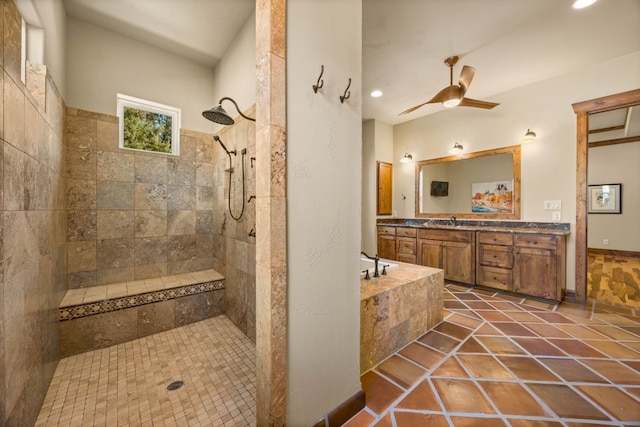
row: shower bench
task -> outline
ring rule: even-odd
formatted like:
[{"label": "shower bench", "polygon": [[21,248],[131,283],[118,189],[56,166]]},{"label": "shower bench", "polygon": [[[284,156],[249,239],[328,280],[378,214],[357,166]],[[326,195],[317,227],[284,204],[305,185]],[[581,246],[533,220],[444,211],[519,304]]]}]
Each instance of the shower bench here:
[{"label": "shower bench", "polygon": [[214,269],[148,279],[68,290],[59,306],[60,356],[65,357],[97,349],[132,340],[222,314],[225,310],[224,285],[224,277]]}]

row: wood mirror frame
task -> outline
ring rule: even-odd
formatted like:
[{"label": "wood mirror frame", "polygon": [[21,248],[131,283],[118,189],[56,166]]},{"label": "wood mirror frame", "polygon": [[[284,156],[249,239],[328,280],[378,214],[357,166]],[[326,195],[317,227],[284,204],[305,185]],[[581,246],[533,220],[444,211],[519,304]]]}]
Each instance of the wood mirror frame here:
[{"label": "wood mirror frame", "polygon": [[572,104],[573,109],[576,114],[577,130],[576,203],[576,227],[575,250],[575,298],[577,302],[586,302],[587,280],[587,181],[588,143],[588,115],[636,105],[640,105],[640,89],[630,91]]},{"label": "wood mirror frame", "polygon": [[[515,145],[506,147],[482,151],[421,161],[416,162],[415,173],[415,214],[416,218],[448,218],[453,215],[460,219],[520,219],[520,208],[521,196],[520,192],[521,182],[521,145]],[[487,212],[483,213],[473,212],[459,212],[437,213],[420,212],[420,181],[421,177],[420,170],[422,166],[431,164],[449,162],[501,154],[509,153],[513,154],[512,165],[513,191],[513,212],[509,213],[501,213]]]}]

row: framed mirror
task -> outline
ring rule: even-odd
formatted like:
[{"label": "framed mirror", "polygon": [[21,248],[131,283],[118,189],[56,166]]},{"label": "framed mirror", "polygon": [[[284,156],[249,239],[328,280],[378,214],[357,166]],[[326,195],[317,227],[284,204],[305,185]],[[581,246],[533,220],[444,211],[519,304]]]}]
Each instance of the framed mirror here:
[{"label": "framed mirror", "polygon": [[415,179],[415,217],[439,218],[454,215],[458,218],[477,219],[520,219],[521,147],[519,145],[495,149],[416,162]]}]

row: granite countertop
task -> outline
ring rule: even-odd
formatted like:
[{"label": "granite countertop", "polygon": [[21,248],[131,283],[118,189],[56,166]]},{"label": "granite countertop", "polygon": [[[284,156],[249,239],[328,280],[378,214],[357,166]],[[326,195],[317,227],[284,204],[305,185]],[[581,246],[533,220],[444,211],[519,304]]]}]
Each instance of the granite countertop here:
[{"label": "granite countertop", "polygon": [[[383,293],[393,289],[435,274],[444,274],[442,269],[440,269],[413,264],[396,261],[387,261],[398,265],[398,268],[387,271],[387,275],[376,278],[371,277],[371,280],[360,279],[361,301]],[[382,265],[387,260],[380,260]],[[380,266],[381,271],[383,266]]]},{"label": "granite countertop", "polygon": [[410,228],[458,230],[467,231],[481,231],[511,233],[527,233],[536,234],[540,233],[560,235],[566,235],[570,234],[570,223],[554,223],[531,222],[509,221],[487,221],[465,220],[457,220],[458,225],[451,225],[448,220],[424,219],[378,219],[377,226],[406,227]]}]

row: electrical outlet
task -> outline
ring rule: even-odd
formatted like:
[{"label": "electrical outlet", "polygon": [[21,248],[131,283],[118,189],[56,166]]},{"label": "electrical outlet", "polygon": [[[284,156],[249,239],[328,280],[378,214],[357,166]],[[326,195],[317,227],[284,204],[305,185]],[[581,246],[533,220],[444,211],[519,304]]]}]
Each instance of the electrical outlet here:
[{"label": "electrical outlet", "polygon": [[609,240],[608,239],[604,239],[603,241],[603,245],[607,245],[609,244]]},{"label": "electrical outlet", "polygon": [[560,221],[561,219],[561,211],[553,211],[552,214],[552,220],[555,221]]}]

